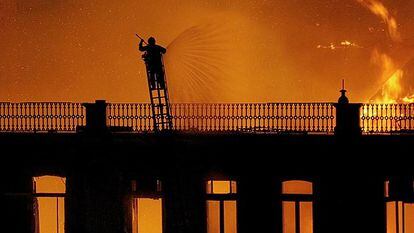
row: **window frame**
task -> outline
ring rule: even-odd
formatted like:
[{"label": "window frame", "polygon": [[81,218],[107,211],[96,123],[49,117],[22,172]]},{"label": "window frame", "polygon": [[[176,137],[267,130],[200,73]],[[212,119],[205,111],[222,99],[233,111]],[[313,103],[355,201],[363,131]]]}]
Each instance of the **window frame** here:
[{"label": "window frame", "polygon": [[[134,207],[135,201],[138,202],[138,199],[143,199],[147,198],[148,199],[152,199],[156,200],[161,199],[161,205],[162,229],[162,233],[166,232],[166,212],[165,195],[163,189],[164,189],[162,180],[158,178],[151,179],[157,184],[153,187],[157,187],[156,188],[155,190],[145,190],[139,189],[139,185],[136,184],[139,183],[140,178],[136,178],[138,179],[132,179],[131,182],[131,225],[131,233],[132,233],[133,224],[134,224],[133,218],[134,212]],[[137,232],[135,233],[139,233],[139,225],[137,221]],[[137,203],[137,208],[137,214],[139,211],[139,206]]]},{"label": "window frame", "polygon": [[[293,233],[301,233],[301,221],[300,209],[301,203],[308,202],[306,203],[311,203],[312,207],[312,233],[316,232],[315,231],[315,220],[314,222],[315,216],[315,194],[314,190],[315,185],[313,181],[309,180],[297,179],[289,179],[285,180],[281,180],[280,184],[281,213],[282,221],[281,228],[281,232],[284,233],[284,226],[283,222],[285,217],[283,208],[284,202],[294,202],[295,216],[295,223],[294,221],[295,227],[295,232]],[[312,187],[312,193],[310,194],[303,194],[283,193],[283,185],[285,182],[289,182],[291,181],[298,181],[305,182],[311,185]]]},{"label": "window frame", "polygon": [[[219,203],[219,232],[217,233],[226,233],[225,230],[225,210],[224,206],[226,201],[235,201],[236,205],[236,232],[239,232],[238,209],[238,184],[237,180],[233,179],[216,179],[212,178],[205,181],[205,186],[206,190],[205,191],[206,199],[205,203],[206,207],[206,225],[207,227],[206,232],[208,233],[208,212],[207,214],[208,206],[208,201],[218,201]],[[214,181],[228,181],[229,183],[229,193],[213,193]],[[208,182],[211,182],[210,192],[208,192]],[[233,188],[233,183],[237,189],[233,190]]]},{"label": "window frame", "polygon": [[[394,193],[389,189],[393,186],[391,186],[392,181],[389,179],[385,179],[384,182],[384,211],[385,229],[385,233],[389,233],[388,230],[388,205],[389,203],[393,203],[394,207],[392,212],[393,212],[394,217],[395,225],[394,233],[405,233],[406,229],[406,213],[405,208],[406,208],[405,204],[413,204],[414,202],[410,202],[406,200],[395,197],[395,195],[390,195]],[[412,186],[414,190],[414,183],[412,180]]]},{"label": "window frame", "polygon": [[[66,177],[57,175],[41,175],[39,176],[33,176],[32,179],[32,192],[31,194],[33,202],[38,202],[38,198],[52,198],[56,199],[56,209],[57,217],[56,215],[57,226],[56,233],[60,233],[59,228],[59,199],[63,197],[63,203],[64,207],[66,206],[67,188]],[[44,176],[56,177],[61,179],[65,179],[64,183],[65,187],[65,192],[37,192],[37,187],[36,178],[46,177]],[[66,209],[65,207],[63,215],[64,223],[63,227],[65,233],[66,227]],[[33,203],[33,218],[37,218],[36,217],[39,213],[39,209],[35,210],[34,207],[35,206]],[[35,233],[37,231],[34,227],[33,229]]]}]

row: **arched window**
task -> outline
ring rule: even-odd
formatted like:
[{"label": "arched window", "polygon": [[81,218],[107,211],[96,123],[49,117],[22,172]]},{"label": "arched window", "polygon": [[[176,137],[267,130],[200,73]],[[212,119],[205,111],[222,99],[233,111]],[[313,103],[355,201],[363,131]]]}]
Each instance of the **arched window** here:
[{"label": "arched window", "polygon": [[305,181],[301,180],[290,180],[282,182],[282,207],[283,229],[283,233],[313,233],[313,186],[312,182]]},{"label": "arched window", "polygon": [[65,222],[65,206],[66,180],[64,177],[52,176],[40,176],[32,178],[33,184],[34,206],[35,228],[35,233],[65,233],[65,228],[64,226]]},{"label": "arched window", "polygon": [[206,187],[207,199],[206,203],[207,207],[207,233],[237,233],[237,182],[232,180],[208,180],[206,183]]},{"label": "arched window", "polygon": [[403,200],[403,198],[398,198],[405,195],[397,192],[396,194],[395,187],[393,191],[389,184],[391,184],[389,180],[384,181],[384,194],[386,209],[386,225],[387,233],[414,233],[414,203],[409,203]]}]

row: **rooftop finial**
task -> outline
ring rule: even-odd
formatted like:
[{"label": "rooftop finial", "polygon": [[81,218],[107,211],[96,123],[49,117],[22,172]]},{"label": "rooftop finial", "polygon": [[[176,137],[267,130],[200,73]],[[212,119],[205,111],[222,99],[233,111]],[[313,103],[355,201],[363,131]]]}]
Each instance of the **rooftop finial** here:
[{"label": "rooftop finial", "polygon": [[339,97],[338,103],[343,104],[348,104],[349,102],[349,101],[345,94],[346,93],[345,86],[345,81],[346,80],[342,79],[342,89],[340,90],[341,94],[340,99]]}]

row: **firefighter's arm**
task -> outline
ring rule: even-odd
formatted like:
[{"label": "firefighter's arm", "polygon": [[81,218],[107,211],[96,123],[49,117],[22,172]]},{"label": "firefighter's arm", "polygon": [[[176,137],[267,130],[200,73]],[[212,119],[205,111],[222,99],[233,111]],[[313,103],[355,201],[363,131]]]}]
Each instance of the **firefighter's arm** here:
[{"label": "firefighter's arm", "polygon": [[166,48],[160,46],[161,53],[164,54],[165,54],[167,50],[166,49]]},{"label": "firefighter's arm", "polygon": [[139,51],[146,51],[146,47],[144,45],[143,47],[144,40],[141,39],[140,43],[139,44]]}]

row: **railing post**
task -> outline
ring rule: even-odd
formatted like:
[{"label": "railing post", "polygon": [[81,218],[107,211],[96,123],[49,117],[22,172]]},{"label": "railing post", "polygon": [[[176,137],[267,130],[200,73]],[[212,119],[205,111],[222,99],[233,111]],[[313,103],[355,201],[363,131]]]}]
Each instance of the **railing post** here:
[{"label": "railing post", "polygon": [[105,100],[96,100],[95,103],[85,103],[81,104],[86,108],[86,125],[85,129],[88,131],[97,132],[102,132],[107,130],[107,125],[106,108],[107,104]]},{"label": "railing post", "polygon": [[338,103],[334,105],[336,109],[336,118],[335,135],[342,138],[349,138],[361,136],[362,133],[360,125],[360,110],[361,104],[357,103],[351,104],[345,94],[346,90],[342,89],[341,91],[341,96],[338,101]]}]

